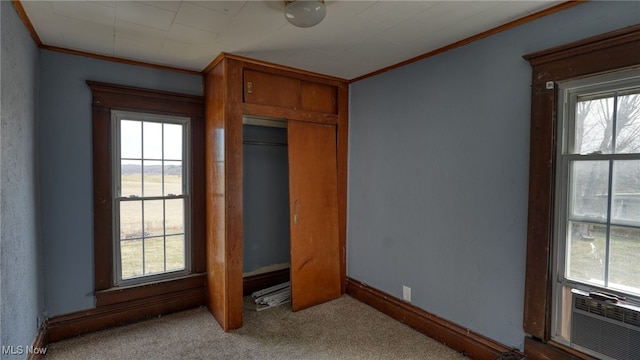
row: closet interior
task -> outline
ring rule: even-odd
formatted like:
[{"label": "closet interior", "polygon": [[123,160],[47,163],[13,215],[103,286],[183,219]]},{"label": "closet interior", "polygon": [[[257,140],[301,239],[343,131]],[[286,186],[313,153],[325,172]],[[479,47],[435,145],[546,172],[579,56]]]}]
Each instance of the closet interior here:
[{"label": "closet interior", "polygon": [[[283,120],[244,116],[243,121],[243,276],[244,282],[243,295],[246,296],[290,280],[289,180],[287,142],[287,122]],[[265,281],[263,274],[272,274],[278,272],[278,277],[272,277]],[[252,279],[263,279],[260,281],[252,281]]]}]

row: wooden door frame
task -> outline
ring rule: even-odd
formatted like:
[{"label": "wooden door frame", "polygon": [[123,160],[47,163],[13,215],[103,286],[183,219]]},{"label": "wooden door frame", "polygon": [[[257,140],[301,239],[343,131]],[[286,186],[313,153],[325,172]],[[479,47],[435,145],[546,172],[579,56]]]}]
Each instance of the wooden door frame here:
[{"label": "wooden door frame", "polygon": [[[329,124],[335,124],[337,128],[338,213],[340,257],[340,280],[341,294],[345,293],[346,279],[346,227],[348,116],[348,84],[346,80],[330,77],[227,54],[222,54],[205,70],[206,124],[205,128],[206,158],[206,210],[207,304],[211,312],[224,330],[228,331],[242,327],[243,240],[242,187],[242,119],[244,115],[250,115]],[[243,69],[252,69],[334,86],[338,88],[337,105],[337,114],[326,114],[309,111],[243,103]]]}]

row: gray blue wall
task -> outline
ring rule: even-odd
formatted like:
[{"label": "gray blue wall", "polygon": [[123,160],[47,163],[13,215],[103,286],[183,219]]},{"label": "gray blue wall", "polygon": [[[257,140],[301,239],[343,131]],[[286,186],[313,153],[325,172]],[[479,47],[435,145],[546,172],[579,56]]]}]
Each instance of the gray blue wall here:
[{"label": "gray blue wall", "polygon": [[[286,128],[280,128],[250,125],[243,125],[243,140],[252,142],[243,144],[243,273],[266,270],[268,266],[290,264],[289,200],[288,163],[287,132]],[[262,145],[256,143],[284,144],[284,146]]]},{"label": "gray blue wall", "polygon": [[352,84],[350,88],[350,114],[347,265],[349,276],[402,299],[402,285],[411,286],[414,305],[512,347],[522,348],[527,214],[531,68],[522,55],[627,26],[640,22],[640,1],[589,2],[413,64]]},{"label": "gray blue wall", "polygon": [[39,61],[38,50],[10,1],[0,1],[1,48],[0,53],[0,147],[0,346],[12,346],[15,356],[0,353],[1,359],[26,358],[25,347],[32,345],[39,326],[43,320],[44,299],[41,244],[39,230],[37,148],[37,131],[38,71]]},{"label": "gray blue wall", "polygon": [[45,299],[48,316],[53,316],[94,307],[93,234],[91,111],[91,92],[85,80],[90,80],[198,95],[203,95],[202,76],[192,75],[99,60],[43,50],[41,54],[40,81],[40,155],[42,230],[45,258]]},{"label": "gray blue wall", "polygon": [[[521,55],[637,23],[640,18],[640,2],[590,2],[437,56],[351,85],[348,239],[348,275],[401,298],[403,284],[413,288],[413,304],[510,346],[522,347],[522,325],[528,179],[530,68]],[[1,43],[0,128],[0,345],[29,346],[34,339],[44,311],[53,316],[94,307],[93,276],[91,126],[91,96],[86,79],[202,95],[202,77],[91,59],[37,49],[9,1],[0,2]]]}]

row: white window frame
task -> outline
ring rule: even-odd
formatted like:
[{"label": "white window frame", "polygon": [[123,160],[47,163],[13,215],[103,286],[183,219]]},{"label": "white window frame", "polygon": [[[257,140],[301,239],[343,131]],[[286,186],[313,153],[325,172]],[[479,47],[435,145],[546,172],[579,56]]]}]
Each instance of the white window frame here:
[{"label": "white window frame", "polygon": [[[190,129],[190,118],[186,117],[126,111],[111,110],[112,128],[112,177],[111,182],[112,186],[113,216],[113,277],[115,286],[122,286],[137,285],[182,277],[191,273],[191,253],[192,249],[191,242],[191,180],[189,175],[191,166],[191,155],[189,150],[191,146]],[[121,133],[120,128],[121,120],[129,120],[147,122],[178,124],[183,125],[182,146],[182,171],[183,185],[182,194],[171,196],[165,195],[148,197],[142,196],[135,200],[172,199],[183,199],[184,232],[185,245],[184,252],[184,269],[138,276],[126,279],[122,279],[122,270],[120,244],[120,228],[119,203],[128,198],[121,196]]]},{"label": "white window frame", "polygon": [[[620,290],[602,287],[566,278],[566,254],[568,242],[566,238],[569,213],[569,164],[571,160],[640,160],[640,154],[567,154],[574,140],[575,108],[578,96],[619,91],[640,87],[640,68],[629,69],[625,70],[558,83],[557,127],[556,170],[555,222],[553,238],[553,260],[552,311],[551,338],[557,342],[569,346],[570,331],[566,328],[570,320],[570,289],[577,289],[585,291],[603,291],[625,296],[631,301],[640,303],[640,295],[625,293]],[[610,218],[601,224],[607,226],[611,224]]]}]

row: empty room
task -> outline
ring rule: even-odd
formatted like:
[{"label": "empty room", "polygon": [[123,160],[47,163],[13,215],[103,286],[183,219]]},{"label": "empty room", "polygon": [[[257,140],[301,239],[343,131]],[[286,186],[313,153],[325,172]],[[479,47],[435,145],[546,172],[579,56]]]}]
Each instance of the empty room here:
[{"label": "empty room", "polygon": [[14,0],[0,2],[0,359],[172,358],[215,359],[595,359],[640,360],[640,1],[352,1],[348,0],[240,1],[96,1]]}]

